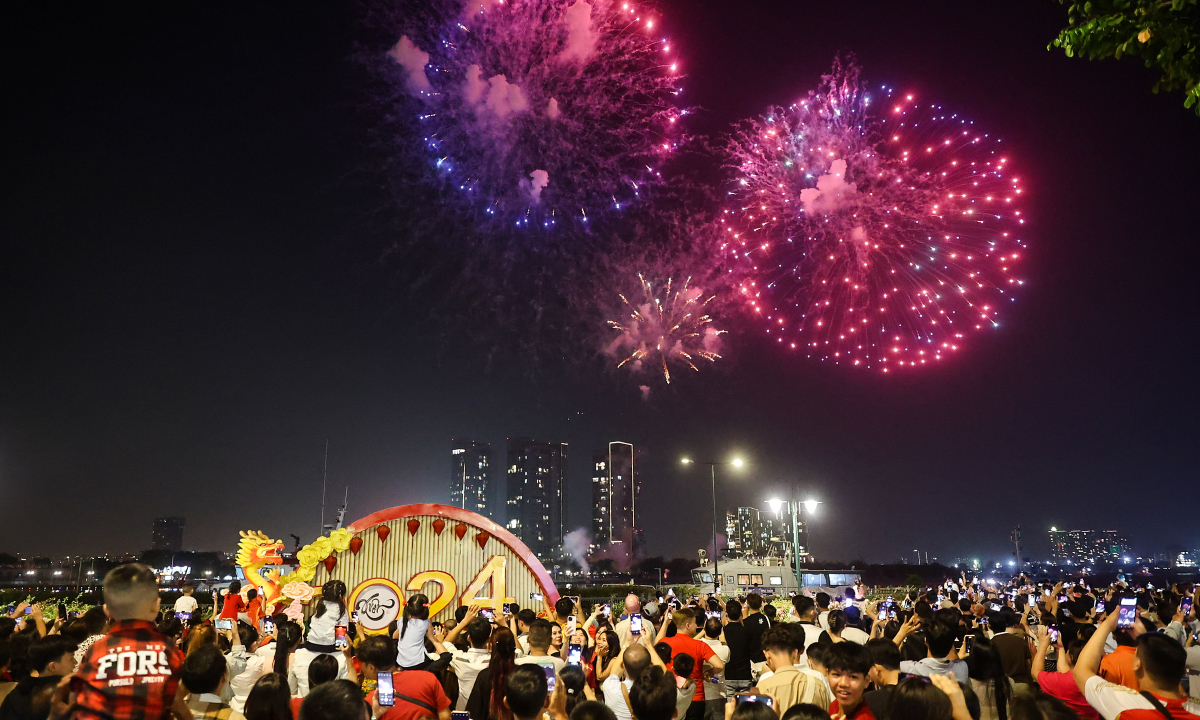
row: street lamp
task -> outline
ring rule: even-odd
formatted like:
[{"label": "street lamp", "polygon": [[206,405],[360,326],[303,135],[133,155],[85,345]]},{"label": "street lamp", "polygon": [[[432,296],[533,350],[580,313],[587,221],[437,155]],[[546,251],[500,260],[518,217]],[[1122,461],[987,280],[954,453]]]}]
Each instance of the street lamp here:
[{"label": "street lamp", "polygon": [[734,458],[727,462],[697,461],[685,457],[680,459],[683,465],[699,464],[708,465],[710,469],[712,488],[712,530],[713,550],[712,554],[713,564],[714,592],[719,590],[721,578],[719,574],[719,554],[717,546],[717,509],[715,484],[716,480],[715,470],[716,466],[732,466],[740,468],[745,464],[743,459],[739,457]]},{"label": "street lamp", "polygon": [[818,505],[824,503],[811,499],[802,501],[782,500],[774,498],[767,501],[772,511],[779,515],[782,508],[786,506],[791,516],[792,524],[793,556],[793,570],[796,576],[797,588],[800,588],[800,558],[799,525],[798,515],[803,511],[807,511],[810,515],[815,513]]}]

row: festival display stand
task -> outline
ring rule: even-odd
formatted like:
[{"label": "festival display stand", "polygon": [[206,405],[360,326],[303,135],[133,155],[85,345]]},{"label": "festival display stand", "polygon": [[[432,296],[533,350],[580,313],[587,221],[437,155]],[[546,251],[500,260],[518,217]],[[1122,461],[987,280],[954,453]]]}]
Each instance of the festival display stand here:
[{"label": "festival display stand", "polygon": [[521,541],[493,521],[461,508],[435,504],[416,504],[382,510],[318,539],[297,552],[298,566],[289,575],[279,576],[281,543],[255,531],[242,532],[238,558],[249,583],[260,589],[266,609],[284,609],[288,616],[298,620],[305,612],[304,606],[320,596],[319,587],[330,580],[341,580],[348,588],[347,605],[357,612],[360,629],[368,633],[385,633],[390,622],[399,619],[406,598],[419,591],[430,599],[430,620],[447,621],[459,605],[484,604],[500,618],[504,602],[516,602],[539,613],[559,599],[553,580],[535,556]]}]

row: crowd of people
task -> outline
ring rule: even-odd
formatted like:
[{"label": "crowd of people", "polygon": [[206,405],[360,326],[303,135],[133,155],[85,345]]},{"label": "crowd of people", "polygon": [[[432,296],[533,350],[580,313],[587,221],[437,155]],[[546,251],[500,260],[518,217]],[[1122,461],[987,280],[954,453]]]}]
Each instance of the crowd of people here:
[{"label": "crowd of people", "polygon": [[0,621],[0,720],[138,720],[174,717],[183,720],[707,720],[1096,720],[1200,720],[1200,591],[1188,583],[1165,588],[1031,582],[1022,576],[1005,583],[960,578],[900,597],[874,598],[795,595],[780,609],[757,593],[734,597],[629,596],[617,607],[599,603],[585,608],[578,597],[563,597],[543,607],[458,607],[446,624],[430,618],[428,598],[418,592],[407,598],[400,616],[385,633],[369,633],[359,626],[340,580],[324,584],[304,624],[266,613],[259,597],[235,584],[215,602],[214,618],[203,619],[191,590],[164,609],[154,572],[132,563],[115,569],[104,579],[104,606],[48,622],[38,606],[20,605]]}]

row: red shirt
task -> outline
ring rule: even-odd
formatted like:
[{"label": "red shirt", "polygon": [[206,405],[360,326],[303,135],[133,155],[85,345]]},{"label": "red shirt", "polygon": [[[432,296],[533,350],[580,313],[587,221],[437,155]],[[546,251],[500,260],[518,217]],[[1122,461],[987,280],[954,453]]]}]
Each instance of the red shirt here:
[{"label": "red shirt", "polygon": [[674,636],[666,638],[662,641],[671,647],[673,656],[680,653],[690,655],[695,661],[695,666],[691,677],[696,681],[696,691],[693,701],[704,701],[703,661],[715,657],[715,653],[708,644],[687,636],[682,633],[678,633]]},{"label": "red shirt", "polygon": [[[860,700],[859,705],[852,711],[845,716],[849,720],[876,720],[866,701]],[[836,716],[840,712],[838,700],[834,699],[831,704],[829,711],[830,716]]]},{"label": "red shirt", "polygon": [[238,614],[246,611],[246,606],[240,595],[234,593],[230,593],[225,596],[222,612],[219,617],[222,619],[228,619],[237,620]]},{"label": "red shirt", "polygon": [[[394,705],[384,712],[379,720],[418,720],[429,717],[435,717],[441,711],[449,709],[451,703],[434,673],[421,670],[393,671]],[[435,709],[431,711],[403,699],[402,694],[424,702]],[[373,703],[377,691],[372,691],[366,699],[368,703]]]},{"label": "red shirt", "polygon": [[259,622],[263,616],[263,609],[261,597],[256,597],[247,604],[246,612],[250,620],[250,623],[255,630],[259,630]]},{"label": "red shirt", "polygon": [[169,638],[157,632],[152,623],[140,620],[123,620],[115,623],[108,634],[94,643],[82,660],[70,685],[76,694],[72,717],[87,720],[154,720],[170,718],[170,709],[175,700],[179,683],[179,671],[185,658]]},{"label": "red shirt", "polygon": [[1039,672],[1036,680],[1044,692],[1062,701],[1073,710],[1084,720],[1099,720],[1099,713],[1087,701],[1083,694],[1079,689],[1073,674],[1069,672]]}]

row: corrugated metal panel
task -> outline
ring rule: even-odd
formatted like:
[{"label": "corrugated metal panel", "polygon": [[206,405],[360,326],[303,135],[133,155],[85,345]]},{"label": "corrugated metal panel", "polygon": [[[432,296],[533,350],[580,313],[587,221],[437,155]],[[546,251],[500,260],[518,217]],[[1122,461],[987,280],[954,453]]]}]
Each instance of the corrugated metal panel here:
[{"label": "corrugated metal panel", "polygon": [[[364,542],[357,556],[349,550],[337,554],[337,564],[331,574],[327,573],[323,565],[319,565],[312,585],[320,586],[330,579],[341,579],[348,587],[348,597],[361,582],[374,578],[387,578],[407,591],[408,581],[418,573],[429,570],[439,570],[449,573],[457,583],[456,598],[435,618],[446,622],[461,603],[461,595],[491,557],[503,554],[506,558],[506,596],[521,606],[541,610],[541,603],[530,599],[530,593],[546,594],[549,589],[543,588],[520,556],[494,537],[489,537],[481,549],[477,539],[482,530],[466,524],[466,531],[460,541],[455,532],[456,521],[448,520],[440,536],[434,531],[433,522],[439,516],[419,515],[385,522],[391,531],[385,542],[379,539],[376,525],[357,534]],[[433,600],[440,591],[439,585],[428,582],[422,590]],[[409,533],[408,522],[415,519],[420,523],[414,535]]]}]

